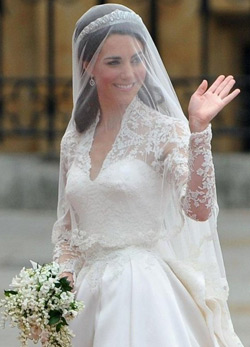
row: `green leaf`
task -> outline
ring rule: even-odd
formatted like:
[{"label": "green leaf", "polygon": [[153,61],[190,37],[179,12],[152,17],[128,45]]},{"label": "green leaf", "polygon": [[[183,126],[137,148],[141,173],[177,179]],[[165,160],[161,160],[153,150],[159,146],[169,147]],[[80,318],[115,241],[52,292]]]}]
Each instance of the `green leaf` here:
[{"label": "green leaf", "polygon": [[62,325],[68,325],[68,324],[65,318],[63,317],[61,317]]},{"label": "green leaf", "polygon": [[60,316],[54,316],[49,319],[49,323],[47,324],[51,325],[54,325],[60,322],[61,318]]},{"label": "green leaf", "polygon": [[75,308],[75,303],[73,302],[70,303],[70,308],[74,310],[76,307]]},{"label": "green leaf", "polygon": [[59,322],[56,326],[56,332],[59,332],[60,331],[62,326],[64,325],[60,322],[60,324]]},{"label": "green leaf", "polygon": [[62,313],[62,310],[50,310],[49,313],[50,318],[56,316],[56,317],[59,316],[61,317]]},{"label": "green leaf", "polygon": [[62,314],[62,310],[53,310],[49,311],[49,325],[54,325],[60,322],[61,320]]},{"label": "green leaf", "polygon": [[9,290],[4,290],[4,295],[8,297],[12,296],[10,295],[15,295],[19,293],[17,291]]},{"label": "green leaf", "polygon": [[60,278],[59,282],[60,282],[62,290],[66,292],[69,291],[71,291],[73,289],[70,284],[70,281],[66,278],[68,277],[63,277],[61,278]]}]

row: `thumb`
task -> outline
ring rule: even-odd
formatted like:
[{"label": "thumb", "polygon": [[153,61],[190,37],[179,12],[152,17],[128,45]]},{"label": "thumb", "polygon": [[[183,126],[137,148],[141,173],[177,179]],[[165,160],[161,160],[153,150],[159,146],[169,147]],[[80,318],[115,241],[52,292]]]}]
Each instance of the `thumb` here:
[{"label": "thumb", "polygon": [[208,84],[207,80],[203,80],[202,82],[197,89],[195,93],[195,94],[200,95],[204,94],[207,89],[208,85]]}]

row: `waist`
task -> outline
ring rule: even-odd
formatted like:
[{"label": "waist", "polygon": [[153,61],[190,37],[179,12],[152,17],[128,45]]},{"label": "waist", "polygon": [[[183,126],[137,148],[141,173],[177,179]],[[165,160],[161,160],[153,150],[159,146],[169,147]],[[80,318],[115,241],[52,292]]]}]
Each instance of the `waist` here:
[{"label": "waist", "polygon": [[109,230],[109,233],[104,233],[87,230],[73,230],[70,244],[72,248],[75,246],[85,260],[102,259],[112,254],[115,256],[121,253],[141,249],[147,250],[145,249],[151,250],[158,242],[164,235],[160,230],[154,230],[150,229],[141,231],[136,230],[133,232],[130,230],[125,233],[120,230]]},{"label": "waist", "polygon": [[139,255],[139,256],[152,254],[157,255],[157,251],[156,250],[155,245],[149,246],[143,246],[145,245],[138,246],[132,245],[134,246],[129,246],[121,248],[116,249],[110,248],[103,248],[95,247],[91,249],[90,249],[86,252],[84,252],[84,265],[87,266],[92,264],[96,262],[100,262],[108,264],[119,259],[133,257]]}]

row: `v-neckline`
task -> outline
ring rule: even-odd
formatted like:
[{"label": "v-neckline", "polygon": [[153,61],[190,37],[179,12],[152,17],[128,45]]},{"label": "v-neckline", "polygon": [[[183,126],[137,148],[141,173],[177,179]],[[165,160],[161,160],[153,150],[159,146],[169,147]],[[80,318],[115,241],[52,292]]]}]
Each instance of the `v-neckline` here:
[{"label": "v-neckline", "polygon": [[122,117],[120,128],[117,133],[110,149],[107,153],[103,160],[99,170],[97,174],[94,178],[91,178],[92,161],[91,156],[90,154],[93,146],[95,133],[96,132],[96,128],[100,119],[100,112],[98,115],[92,129],[90,138],[90,142],[88,150],[88,159],[89,163],[88,168],[89,166],[88,173],[88,177],[91,182],[95,182],[99,177],[105,167],[107,162],[117,143],[122,131],[124,120],[126,116],[128,108],[127,108]]},{"label": "v-neckline", "polygon": [[91,174],[92,162],[90,154],[93,146],[94,138],[95,133],[97,125],[100,119],[100,111],[99,111],[90,133],[90,138],[87,156],[88,156],[88,177],[91,182],[95,182],[100,176],[105,168],[106,168],[108,160],[110,157],[120,138],[124,128],[124,123],[128,116],[130,112],[134,107],[134,106],[137,101],[137,96],[135,96],[135,97],[128,106],[125,111],[122,117],[121,124],[120,128],[110,149],[107,153],[100,167],[99,171],[93,180],[91,177]]}]

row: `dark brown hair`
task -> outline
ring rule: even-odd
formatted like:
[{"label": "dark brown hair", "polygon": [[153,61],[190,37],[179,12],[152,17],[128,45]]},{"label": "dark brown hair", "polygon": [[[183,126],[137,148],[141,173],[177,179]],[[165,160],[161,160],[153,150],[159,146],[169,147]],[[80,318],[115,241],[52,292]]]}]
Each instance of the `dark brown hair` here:
[{"label": "dark brown hair", "polygon": [[[128,35],[134,37],[138,40],[145,46],[145,40],[143,36],[141,27],[134,23],[120,23],[102,29],[86,35],[80,43],[77,54],[79,59],[83,62],[90,62],[96,51],[104,39],[113,34]],[[96,87],[87,83],[85,88],[81,91],[76,102],[74,110],[74,118],[78,132],[85,132],[95,120],[100,107],[97,91]],[[162,102],[163,98],[160,92],[160,89],[150,84],[149,76],[147,75],[143,84],[138,93],[138,97],[146,104],[151,107],[156,108],[157,104]],[[76,40],[83,29],[91,22],[98,19],[90,15],[77,23],[74,40]],[[103,13],[103,15],[110,13],[116,9],[120,9],[124,10],[125,7],[121,5],[110,5],[111,6],[106,6],[107,10],[107,13]],[[85,50],[82,49],[85,45]],[[84,74],[84,67],[82,72]]]}]

